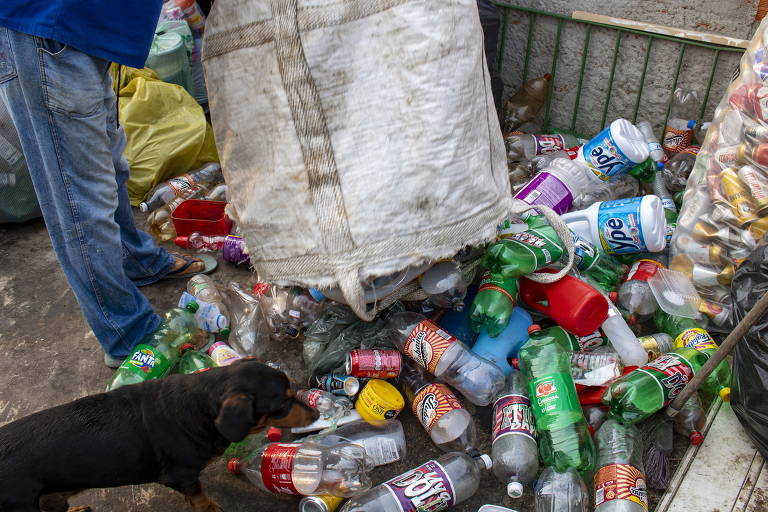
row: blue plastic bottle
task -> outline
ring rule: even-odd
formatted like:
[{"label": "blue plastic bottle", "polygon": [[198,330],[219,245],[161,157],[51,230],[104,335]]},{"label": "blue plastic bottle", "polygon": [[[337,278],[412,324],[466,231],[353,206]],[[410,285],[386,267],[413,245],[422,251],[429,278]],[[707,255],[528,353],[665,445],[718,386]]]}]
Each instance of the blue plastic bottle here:
[{"label": "blue plastic bottle", "polygon": [[472,349],[474,353],[496,364],[506,376],[512,371],[512,367],[508,364],[507,357],[517,357],[518,350],[529,340],[528,329],[533,323],[530,315],[524,308],[517,306],[513,311],[507,326],[496,338],[490,337],[487,332],[481,333]]},{"label": "blue plastic bottle", "polygon": [[[473,346],[478,335],[471,329],[471,322],[469,314],[471,308],[468,307],[461,311],[447,310],[439,322],[440,327],[452,334],[470,348]],[[471,286],[468,290],[464,302],[467,304],[471,304],[477,292],[477,286]]]}]

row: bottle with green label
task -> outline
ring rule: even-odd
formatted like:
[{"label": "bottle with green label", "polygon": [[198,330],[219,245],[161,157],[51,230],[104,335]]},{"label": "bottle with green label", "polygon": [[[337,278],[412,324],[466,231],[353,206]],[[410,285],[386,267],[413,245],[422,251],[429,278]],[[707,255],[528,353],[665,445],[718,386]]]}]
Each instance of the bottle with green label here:
[{"label": "bottle with green label", "polygon": [[181,355],[178,366],[178,373],[186,375],[187,374],[197,373],[216,367],[216,363],[206,354],[196,350],[192,344],[185,344],[180,347],[179,351]]},{"label": "bottle with green label", "polygon": [[[673,348],[687,347],[695,349],[709,357],[716,351],[718,347],[711,335],[693,319],[671,315],[659,309],[654,318],[655,324],[659,330],[668,334],[674,339]],[[730,401],[731,369],[727,359],[724,359],[706,379],[702,384],[702,389],[707,393],[719,395],[723,401]]]},{"label": "bottle with green label", "polygon": [[157,330],[143,339],[115,372],[106,388],[107,392],[125,385],[139,383],[146,380],[161,378],[171,371],[180,357],[179,348],[186,343],[193,339],[197,331],[197,326],[195,314],[199,306],[196,302],[190,302],[183,308],[175,308],[167,312],[163,322]]},{"label": "bottle with green label", "polygon": [[497,274],[504,278],[515,278],[530,274],[557,261],[562,255],[564,251],[564,246],[544,216],[538,215],[532,215],[525,220],[528,228],[525,232],[510,233],[503,229],[499,233],[501,240],[492,245],[488,248],[484,257],[483,263],[492,273]]},{"label": "bottle with green label", "polygon": [[504,278],[487,270],[482,278],[479,288],[470,308],[470,317],[472,329],[478,333],[485,329],[491,337],[497,337],[504,329],[508,323],[516,304],[518,293],[518,280],[514,278]]},{"label": "bottle with green label", "polygon": [[667,353],[616,380],[607,388],[602,397],[602,402],[610,408],[609,415],[624,423],[636,423],[649,417],[670,403],[682,390],[709,357],[693,348],[682,347]]},{"label": "bottle with green label", "polygon": [[571,362],[570,354],[556,337],[539,330],[531,329],[529,341],[519,350],[519,366],[528,381],[529,394],[537,428],[539,450],[545,466],[549,466],[560,472],[573,468],[582,473],[589,473],[594,469],[595,459],[595,448],[577,394],[570,372]]}]

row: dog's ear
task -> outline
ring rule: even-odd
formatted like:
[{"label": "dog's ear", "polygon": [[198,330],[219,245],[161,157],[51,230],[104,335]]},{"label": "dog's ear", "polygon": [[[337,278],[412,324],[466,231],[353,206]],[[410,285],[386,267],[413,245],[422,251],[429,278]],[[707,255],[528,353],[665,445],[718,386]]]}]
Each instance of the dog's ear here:
[{"label": "dog's ear", "polygon": [[246,437],[255,422],[253,407],[251,400],[244,394],[240,393],[228,396],[223,401],[216,419],[215,424],[219,432],[230,442],[238,442]]}]

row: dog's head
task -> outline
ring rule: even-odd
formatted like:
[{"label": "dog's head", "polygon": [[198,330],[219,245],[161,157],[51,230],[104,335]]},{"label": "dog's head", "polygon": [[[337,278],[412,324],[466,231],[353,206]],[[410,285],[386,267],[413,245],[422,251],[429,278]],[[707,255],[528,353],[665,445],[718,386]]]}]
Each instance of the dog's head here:
[{"label": "dog's head", "polygon": [[219,432],[230,442],[238,442],[249,434],[258,432],[268,426],[289,427],[298,427],[308,425],[317,418],[317,412],[297,401],[292,391],[288,377],[282,372],[252,359],[244,359],[227,367],[227,381],[226,390],[221,398],[218,414],[214,422]]}]

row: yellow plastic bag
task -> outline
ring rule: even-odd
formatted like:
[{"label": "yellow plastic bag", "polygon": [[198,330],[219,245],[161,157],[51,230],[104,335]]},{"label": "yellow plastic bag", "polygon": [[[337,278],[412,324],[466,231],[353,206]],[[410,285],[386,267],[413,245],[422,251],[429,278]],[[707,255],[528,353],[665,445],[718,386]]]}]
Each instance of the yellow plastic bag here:
[{"label": "yellow plastic bag", "polygon": [[[153,187],[161,182],[199,167],[206,163],[219,161],[211,127],[206,120],[203,110],[189,93],[180,86],[160,81],[155,73],[148,69],[140,70],[124,67],[120,70],[119,91],[119,110],[120,122],[126,131],[127,143],[124,154],[131,168],[131,175],[127,184],[130,200],[134,206],[139,204]],[[113,82],[118,83],[117,70],[112,69]]]}]

